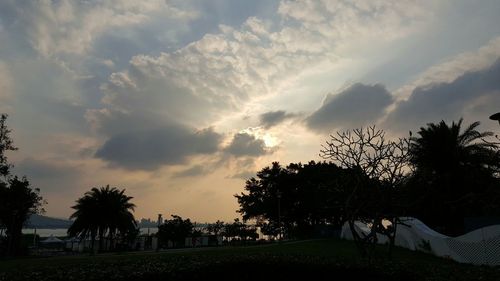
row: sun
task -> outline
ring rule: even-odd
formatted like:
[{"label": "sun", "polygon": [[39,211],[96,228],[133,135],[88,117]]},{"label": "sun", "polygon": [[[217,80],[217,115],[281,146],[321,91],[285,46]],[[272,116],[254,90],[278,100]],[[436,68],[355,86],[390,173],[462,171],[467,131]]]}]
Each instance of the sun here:
[{"label": "sun", "polygon": [[266,148],[272,148],[278,146],[280,142],[278,138],[265,131],[260,127],[249,127],[245,129],[238,132],[247,134],[252,135],[255,139],[263,141]]},{"label": "sun", "polygon": [[273,147],[277,146],[279,142],[277,138],[270,135],[271,134],[265,133],[267,134],[262,135],[261,138],[264,142],[265,146],[270,148]]}]

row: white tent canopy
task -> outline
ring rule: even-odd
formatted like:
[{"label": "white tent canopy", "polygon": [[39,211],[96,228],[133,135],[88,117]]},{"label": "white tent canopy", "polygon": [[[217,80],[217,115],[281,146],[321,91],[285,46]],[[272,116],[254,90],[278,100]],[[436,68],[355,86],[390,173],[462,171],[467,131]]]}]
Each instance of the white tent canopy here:
[{"label": "white tent canopy", "polygon": [[44,240],[40,241],[40,243],[48,244],[49,243],[63,243],[64,241],[58,238],[53,236],[52,234],[50,237],[49,237]]}]

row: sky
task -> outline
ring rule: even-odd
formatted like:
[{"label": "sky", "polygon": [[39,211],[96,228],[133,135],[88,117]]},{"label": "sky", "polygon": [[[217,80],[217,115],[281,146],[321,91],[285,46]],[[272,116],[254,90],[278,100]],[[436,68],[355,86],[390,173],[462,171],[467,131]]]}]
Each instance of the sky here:
[{"label": "sky", "polygon": [[47,201],[46,215],[67,218],[76,200],[91,188],[108,185],[126,190],[137,206],[136,218],[175,214],[201,222],[238,218],[238,205],[234,195],[243,191],[246,179],[275,160],[283,164],[319,160],[320,146],[336,131],[374,125],[385,130],[389,138],[405,137],[430,122],[464,120],[465,125],[480,120],[480,130],[500,131],[500,126],[487,118],[500,109],[500,0],[443,0],[439,1],[373,0],[359,1],[337,0],[144,0],[44,0],[30,1],[0,0],[0,112],[9,114],[8,125],[13,130],[12,137],[19,150],[8,154],[17,175],[25,175]]}]

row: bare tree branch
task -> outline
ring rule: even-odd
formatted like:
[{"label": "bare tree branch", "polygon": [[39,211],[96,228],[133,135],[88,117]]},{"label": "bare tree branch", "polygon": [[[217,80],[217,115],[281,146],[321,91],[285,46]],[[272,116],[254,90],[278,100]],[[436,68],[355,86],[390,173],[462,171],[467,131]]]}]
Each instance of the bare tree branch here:
[{"label": "bare tree branch", "polygon": [[395,141],[386,141],[384,130],[376,129],[375,125],[370,127],[338,132],[334,135],[330,135],[330,140],[326,141],[326,145],[322,145],[320,152],[320,156],[325,159],[330,159],[340,166],[346,168],[357,168],[362,170],[368,177],[389,183],[394,186],[400,184],[405,175],[411,170],[408,164],[409,156],[409,139],[401,138]]}]

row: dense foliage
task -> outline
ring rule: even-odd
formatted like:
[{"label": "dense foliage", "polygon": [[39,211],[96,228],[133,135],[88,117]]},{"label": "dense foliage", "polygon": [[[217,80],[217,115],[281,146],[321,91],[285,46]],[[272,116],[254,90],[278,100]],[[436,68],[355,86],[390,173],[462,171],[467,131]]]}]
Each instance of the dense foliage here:
[{"label": "dense foliage", "polygon": [[242,215],[244,220],[255,219],[266,234],[278,235],[282,227],[285,235],[302,236],[312,235],[317,226],[327,224],[335,226],[340,226],[345,218],[344,203],[350,187],[348,175],[354,171],[339,168],[333,163],[311,161],[307,164],[293,163],[285,167],[276,162],[258,172],[256,177],[247,180],[245,187],[246,193],[242,193],[236,196],[240,205],[239,211]]},{"label": "dense foliage", "polygon": [[214,223],[211,223],[207,225],[206,230],[208,234],[213,235],[219,235],[223,232],[224,228],[224,222],[218,220]]},{"label": "dense foliage", "polygon": [[135,205],[129,201],[133,198],[124,194],[125,190],[119,190],[116,188],[110,188],[108,184],[106,187],[97,188],[93,188],[76,201],[76,205],[72,207],[75,211],[70,217],[75,219],[73,223],[68,230],[68,234],[73,237],[77,236],[83,239],[90,237],[92,241],[92,249],[94,249],[94,242],[97,236],[99,237],[99,250],[105,249],[104,242],[106,236],[110,243],[110,249],[114,246],[114,242],[117,236],[127,237],[130,232],[136,233],[136,222],[132,213],[135,207]]},{"label": "dense foliage", "polygon": [[169,241],[173,242],[173,247],[182,247],[185,243],[185,239],[193,234],[193,223],[188,219],[184,219],[177,215],[172,215],[170,220],[166,219],[163,224],[159,226],[158,236],[160,240],[160,245],[166,246]]},{"label": "dense foliage", "polygon": [[9,255],[18,255],[24,252],[22,245],[22,229],[29,216],[36,213],[43,212],[42,206],[44,202],[39,193],[39,189],[32,187],[26,177],[20,178],[11,174],[10,169],[12,166],[8,161],[6,154],[7,151],[12,151],[17,150],[10,136],[11,131],[6,124],[7,115],[2,114],[0,117],[0,228],[5,228],[6,238],[0,237],[0,252]]},{"label": "dense foliage", "polygon": [[420,129],[417,136],[411,138],[411,156],[410,161],[415,170],[407,185],[407,200],[409,207],[409,214],[418,217],[431,227],[449,235],[458,235],[464,232],[464,217],[496,216],[500,215],[500,182],[498,176],[498,172],[500,168],[500,156],[497,145],[491,142],[486,142],[485,138],[494,135],[490,132],[478,132],[479,122],[474,122],[462,131],[462,119],[449,125],[442,121],[438,124],[430,123]]},{"label": "dense foliage", "polygon": [[221,234],[229,241],[235,241],[235,240],[239,241],[256,240],[258,237],[255,227],[247,225],[242,222],[237,218],[232,223],[228,223],[224,224],[223,232],[222,230]]}]

